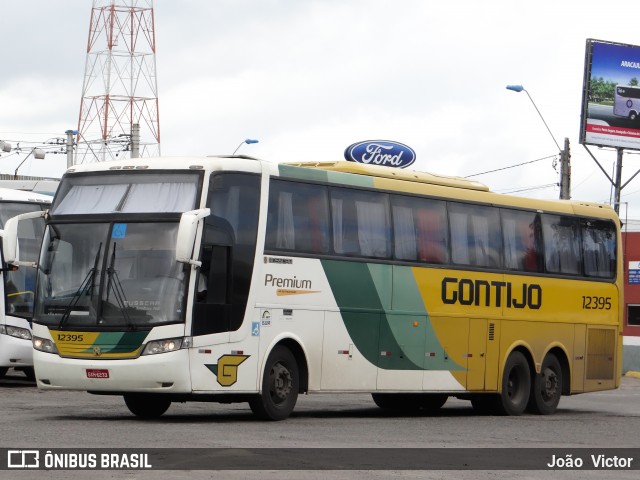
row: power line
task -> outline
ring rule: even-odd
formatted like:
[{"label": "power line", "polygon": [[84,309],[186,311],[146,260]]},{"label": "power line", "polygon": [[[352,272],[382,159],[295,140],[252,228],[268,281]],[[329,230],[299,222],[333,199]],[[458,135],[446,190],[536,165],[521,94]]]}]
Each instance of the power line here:
[{"label": "power line", "polygon": [[557,155],[552,155],[533,160],[517,164],[496,169],[478,173],[477,173],[463,177],[468,178],[472,177],[500,171],[521,166],[557,157]]},{"label": "power line", "polygon": [[556,183],[552,183],[550,184],[546,184],[533,187],[528,187],[515,190],[505,191],[499,192],[502,193],[509,194],[527,191],[543,189],[552,187],[556,187],[559,185]]}]

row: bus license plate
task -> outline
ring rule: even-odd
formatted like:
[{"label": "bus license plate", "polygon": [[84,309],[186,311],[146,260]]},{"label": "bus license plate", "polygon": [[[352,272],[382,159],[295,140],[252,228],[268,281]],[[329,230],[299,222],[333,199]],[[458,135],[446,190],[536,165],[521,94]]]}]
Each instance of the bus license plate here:
[{"label": "bus license plate", "polygon": [[104,379],[109,378],[109,370],[105,369],[86,369],[86,374],[87,378],[96,379]]}]

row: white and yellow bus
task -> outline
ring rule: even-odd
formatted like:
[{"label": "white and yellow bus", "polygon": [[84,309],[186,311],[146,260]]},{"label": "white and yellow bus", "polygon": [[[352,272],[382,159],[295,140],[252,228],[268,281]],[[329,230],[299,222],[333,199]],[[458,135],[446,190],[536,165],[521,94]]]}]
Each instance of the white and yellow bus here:
[{"label": "white and yellow bus", "polygon": [[[66,171],[48,214],[38,270],[33,346],[37,384],[42,389],[73,389],[123,397],[130,411],[139,417],[159,417],[175,401],[247,402],[260,418],[279,420],[291,415],[300,393],[333,392],[367,392],[381,408],[412,410],[440,408],[450,396],[468,399],[478,411],[517,415],[527,410],[540,414],[553,414],[562,395],[617,388],[621,372],[622,265],[619,220],[609,206],[569,201],[543,201],[495,194],[475,181],[347,162],[277,164],[244,157],[136,159],[77,166]],[[15,252],[9,233],[5,238],[5,251]]]},{"label": "white and yellow bus", "polygon": [[[3,261],[0,270],[0,337],[0,377],[4,376],[10,368],[21,371],[31,380],[35,379],[33,370],[31,321],[32,322],[35,293],[36,271],[35,267],[39,254],[43,231],[43,221],[22,222],[18,235],[21,256],[25,264],[19,268],[9,267]],[[50,207],[52,196],[6,188],[0,188],[0,237],[3,236],[3,228],[8,219],[23,213],[36,211],[40,212]]]}]

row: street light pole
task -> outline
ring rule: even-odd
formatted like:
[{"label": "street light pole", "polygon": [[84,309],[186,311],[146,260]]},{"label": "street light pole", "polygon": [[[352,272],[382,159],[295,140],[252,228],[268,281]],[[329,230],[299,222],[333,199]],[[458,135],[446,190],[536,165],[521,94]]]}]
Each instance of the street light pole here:
[{"label": "street light pole", "polygon": [[244,144],[254,144],[259,143],[259,141],[255,139],[244,139],[246,140],[242,141],[234,151],[231,155],[235,155],[239,148]]},{"label": "street light pole", "polygon": [[560,188],[560,199],[570,199],[570,164],[569,139],[565,137],[564,142],[564,149],[562,149],[550,129],[540,111],[527,90],[521,85],[507,85],[506,88],[511,91],[520,92],[524,91],[527,95],[550,135],[559,151],[561,167]]},{"label": "street light pole", "polygon": [[44,159],[45,157],[45,151],[42,150],[36,147],[33,147],[29,153],[17,167],[15,170],[14,175],[14,180],[17,179],[18,171],[19,169],[32,154],[34,155],[34,158],[39,159]]}]

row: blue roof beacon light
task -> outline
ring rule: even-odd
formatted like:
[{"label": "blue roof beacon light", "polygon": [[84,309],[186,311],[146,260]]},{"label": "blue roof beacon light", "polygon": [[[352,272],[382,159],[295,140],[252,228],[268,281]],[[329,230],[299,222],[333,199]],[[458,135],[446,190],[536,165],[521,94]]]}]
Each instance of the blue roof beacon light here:
[{"label": "blue roof beacon light", "polygon": [[239,148],[244,144],[254,144],[259,143],[259,140],[255,139],[244,139],[246,140],[242,141],[234,151],[231,155],[235,155]]}]

